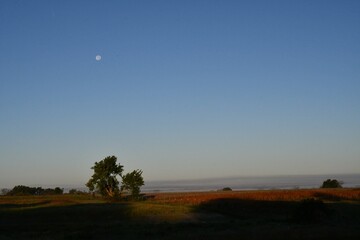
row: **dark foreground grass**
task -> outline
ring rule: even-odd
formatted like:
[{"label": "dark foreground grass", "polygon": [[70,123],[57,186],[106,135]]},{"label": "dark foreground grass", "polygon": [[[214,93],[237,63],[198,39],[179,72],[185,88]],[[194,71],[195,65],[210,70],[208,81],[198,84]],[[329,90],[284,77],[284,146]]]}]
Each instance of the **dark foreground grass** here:
[{"label": "dark foreground grass", "polygon": [[[337,198],[333,201],[328,199],[283,200],[263,200],[242,197],[250,192],[237,192],[230,196],[217,194],[216,197],[211,197],[211,193],[201,193],[207,200],[195,204],[190,198],[188,204],[182,200],[177,202],[171,201],[158,201],[153,199],[164,199],[157,196],[141,202],[108,202],[102,199],[84,195],[43,196],[39,197],[0,197],[0,240],[5,239],[218,239],[360,239],[360,203],[356,196],[353,200]],[[272,190],[265,193],[271,195]],[[295,189],[293,194],[298,194]],[[273,194],[279,194],[278,190]]]}]

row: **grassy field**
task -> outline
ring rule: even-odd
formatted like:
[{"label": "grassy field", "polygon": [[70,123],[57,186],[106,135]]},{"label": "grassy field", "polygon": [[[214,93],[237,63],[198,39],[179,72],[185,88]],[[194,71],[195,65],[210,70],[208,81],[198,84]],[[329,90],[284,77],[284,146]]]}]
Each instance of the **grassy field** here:
[{"label": "grassy field", "polygon": [[175,239],[360,239],[360,189],[313,189],[311,190],[278,190],[256,191],[181,193],[159,193],[146,195],[146,200],[136,202],[128,201],[109,202],[100,198],[95,198],[89,195],[31,196],[21,196],[16,197],[0,196],[0,239]]}]

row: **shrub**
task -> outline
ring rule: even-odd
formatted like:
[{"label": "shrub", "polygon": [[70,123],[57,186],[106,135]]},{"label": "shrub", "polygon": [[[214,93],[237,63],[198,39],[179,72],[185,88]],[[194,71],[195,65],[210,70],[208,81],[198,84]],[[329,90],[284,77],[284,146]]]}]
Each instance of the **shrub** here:
[{"label": "shrub", "polygon": [[69,192],[69,194],[74,195],[85,195],[89,193],[75,189],[70,189]]},{"label": "shrub", "polygon": [[321,187],[322,188],[342,188],[342,182],[339,181],[335,179],[326,179],[328,180],[324,181]]},{"label": "shrub", "polygon": [[16,186],[6,194],[9,195],[14,196],[33,195],[59,195],[63,194],[63,189],[56,187],[55,189],[51,189],[51,188],[44,189],[40,187],[30,187],[21,185],[17,185],[19,186]]}]

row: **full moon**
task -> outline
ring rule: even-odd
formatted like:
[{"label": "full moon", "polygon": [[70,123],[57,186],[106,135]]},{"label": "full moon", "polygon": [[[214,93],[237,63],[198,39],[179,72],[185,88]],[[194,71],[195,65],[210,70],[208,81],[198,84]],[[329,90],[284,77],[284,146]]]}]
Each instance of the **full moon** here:
[{"label": "full moon", "polygon": [[97,60],[95,61],[100,61],[102,59],[101,55],[96,55],[95,59]]}]

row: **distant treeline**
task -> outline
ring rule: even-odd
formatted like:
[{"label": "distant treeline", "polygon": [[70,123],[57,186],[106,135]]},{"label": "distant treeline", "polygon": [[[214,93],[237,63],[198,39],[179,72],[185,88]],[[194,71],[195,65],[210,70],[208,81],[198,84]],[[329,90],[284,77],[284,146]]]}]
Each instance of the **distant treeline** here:
[{"label": "distant treeline", "polygon": [[31,195],[62,195],[64,191],[64,190],[58,187],[54,188],[55,189],[49,188],[44,189],[40,187],[30,187],[21,185],[17,185],[19,186],[16,186],[5,194],[11,196]]}]

